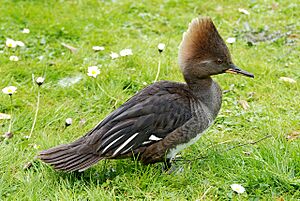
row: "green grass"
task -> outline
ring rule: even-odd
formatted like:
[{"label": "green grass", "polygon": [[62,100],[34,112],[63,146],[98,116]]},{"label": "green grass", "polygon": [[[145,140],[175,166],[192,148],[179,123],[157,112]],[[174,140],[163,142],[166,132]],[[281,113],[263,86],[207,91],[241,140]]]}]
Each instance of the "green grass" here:
[{"label": "green grass", "polygon": [[[12,84],[18,87],[18,92],[13,95],[13,138],[0,140],[0,200],[179,200],[273,200],[281,198],[288,200],[296,200],[300,198],[300,139],[287,141],[286,136],[293,131],[300,131],[300,113],[299,22],[300,14],[298,1],[236,1],[146,1],[142,3],[138,1],[41,1],[33,0],[21,1],[0,0],[0,15],[0,56],[0,89]],[[169,175],[161,171],[162,164],[144,166],[136,161],[128,159],[124,160],[101,161],[97,165],[81,174],[56,172],[50,167],[34,159],[39,150],[74,140],[81,136],[122,103],[155,79],[158,59],[157,44],[161,42],[168,44],[162,56],[162,62],[159,80],[183,81],[177,62],[177,51],[182,35],[191,19],[201,15],[207,15],[212,17],[223,38],[236,37],[237,42],[229,46],[235,63],[242,68],[255,74],[255,79],[225,74],[214,77],[225,90],[232,89],[224,95],[222,109],[214,124],[198,142],[181,153],[182,157],[192,162],[178,162],[176,166],[184,166],[184,172]],[[32,81],[32,75],[46,77],[45,83],[41,88],[41,103],[36,126],[31,140],[23,137],[29,135],[35,112],[37,86]],[[247,44],[247,33],[244,27],[245,21],[249,24],[255,36],[265,32],[270,35],[278,31],[282,36],[278,40],[257,42],[253,47]],[[133,56],[111,60],[109,56],[111,51],[117,52],[125,48],[132,48]],[[6,38],[23,41],[27,48],[11,50],[4,46]],[[62,78],[77,76],[83,76],[81,81],[69,87],[62,88],[58,83]],[[0,113],[10,113],[10,96],[0,93]],[[86,75],[87,67],[92,65],[102,65],[100,74],[95,80]],[[234,183],[242,184],[246,189],[246,193],[239,195],[233,193],[229,186]],[[269,134],[273,136],[252,146],[251,144],[226,151],[230,147],[257,140]],[[63,42],[79,48],[78,52],[73,54],[60,45]],[[0,133],[6,133],[9,124],[9,120],[0,120]],[[295,85],[280,81],[279,77],[290,77],[298,81]],[[106,50],[96,53],[91,49],[93,45],[105,46]],[[246,100],[251,107],[245,111],[237,101]],[[64,120],[69,117],[73,118],[73,123],[69,128],[64,128]],[[239,13],[237,8],[244,8],[251,12],[249,16]],[[20,57],[20,62],[13,62],[8,59],[12,54]],[[30,161],[34,163],[31,168],[24,170],[23,166]],[[30,29],[30,34],[22,34],[21,30],[26,27]],[[110,95],[108,96],[98,88],[97,83]],[[204,159],[195,159],[201,156],[208,156]],[[84,119],[85,125],[79,122]],[[39,60],[40,55],[45,59]]]}]

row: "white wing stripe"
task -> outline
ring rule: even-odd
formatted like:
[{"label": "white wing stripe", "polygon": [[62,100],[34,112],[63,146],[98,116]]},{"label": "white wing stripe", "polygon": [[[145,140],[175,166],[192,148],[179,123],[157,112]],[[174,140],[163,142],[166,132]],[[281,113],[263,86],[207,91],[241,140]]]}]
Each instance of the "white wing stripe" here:
[{"label": "white wing stripe", "polygon": [[114,157],[119,151],[120,151],[130,142],[140,133],[136,133],[129,138],[119,147],[118,148],[113,154]]},{"label": "white wing stripe", "polygon": [[[121,130],[119,131],[115,133],[114,133],[102,141],[102,144],[104,144],[112,138],[116,136],[123,131]],[[98,150],[97,149],[97,151],[98,151]]]},{"label": "white wing stripe", "polygon": [[149,140],[156,141],[158,141],[162,139],[163,138],[160,138],[154,135],[151,135],[149,138]]},{"label": "white wing stripe", "polygon": [[102,152],[102,154],[110,147],[121,138],[125,135],[120,136],[120,137],[116,139],[107,146],[105,148]]},{"label": "white wing stripe", "polygon": [[129,151],[135,144],[133,144],[133,145],[129,147],[129,148],[122,152],[120,153],[123,154]]}]

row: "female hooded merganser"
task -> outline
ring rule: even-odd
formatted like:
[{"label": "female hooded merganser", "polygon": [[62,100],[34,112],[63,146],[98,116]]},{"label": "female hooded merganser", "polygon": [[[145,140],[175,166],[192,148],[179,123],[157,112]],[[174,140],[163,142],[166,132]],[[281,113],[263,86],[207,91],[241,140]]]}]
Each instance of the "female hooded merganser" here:
[{"label": "female hooded merganser", "polygon": [[169,166],[171,161],[179,151],[196,142],[206,129],[212,124],[220,109],[222,97],[222,92],[218,84],[212,80],[211,76],[217,74],[228,73],[241,74],[250,77],[254,77],[253,75],[236,67],[233,63],[228,49],[210,18],[205,17],[195,19],[191,22],[187,31],[183,36],[179,51],[179,63],[186,83],[163,81],[157,82],[147,87],[138,93],[109,115],[84,136],[72,143],[62,145],[40,152],[39,158],[45,162],[53,165],[55,169],[71,172],[72,171],[83,171],[103,159],[112,159],[130,157],[135,156],[145,164],[149,164],[159,162],[164,162]]}]

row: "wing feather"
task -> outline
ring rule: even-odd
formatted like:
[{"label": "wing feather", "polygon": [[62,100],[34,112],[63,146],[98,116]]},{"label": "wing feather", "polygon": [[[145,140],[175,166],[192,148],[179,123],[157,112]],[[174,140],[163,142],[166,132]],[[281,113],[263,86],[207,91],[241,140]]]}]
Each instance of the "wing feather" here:
[{"label": "wing feather", "polygon": [[[180,83],[160,82],[152,85],[146,88],[130,99],[119,108],[112,113],[86,135],[86,142],[90,145],[94,145],[96,154],[98,153],[102,156],[111,158],[126,154],[142,146],[148,146],[163,139],[171,132],[182,125],[191,118],[191,113],[188,96],[189,91],[185,89],[185,85]],[[157,138],[150,139],[152,135]]]}]

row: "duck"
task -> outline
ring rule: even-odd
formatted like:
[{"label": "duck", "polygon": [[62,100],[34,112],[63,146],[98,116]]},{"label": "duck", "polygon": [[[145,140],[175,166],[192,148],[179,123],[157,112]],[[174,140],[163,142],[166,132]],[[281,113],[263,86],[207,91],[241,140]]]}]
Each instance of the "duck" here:
[{"label": "duck", "polygon": [[232,61],[229,50],[210,17],[197,17],[191,21],[180,43],[178,55],[178,62],[185,82],[161,81],[151,84],[137,93],[118,108],[112,112],[97,125],[82,137],[70,143],[57,146],[40,152],[38,156],[42,161],[51,165],[57,170],[68,172],[77,171],[81,172],[91,167],[101,160],[108,159],[120,159],[134,157],[146,165],[163,162],[167,168],[170,168],[177,153],[196,142],[213,123],[220,110],[222,102],[222,91],[217,82],[213,80],[212,76],[225,73],[238,74],[253,78],[253,74],[239,68]]}]

